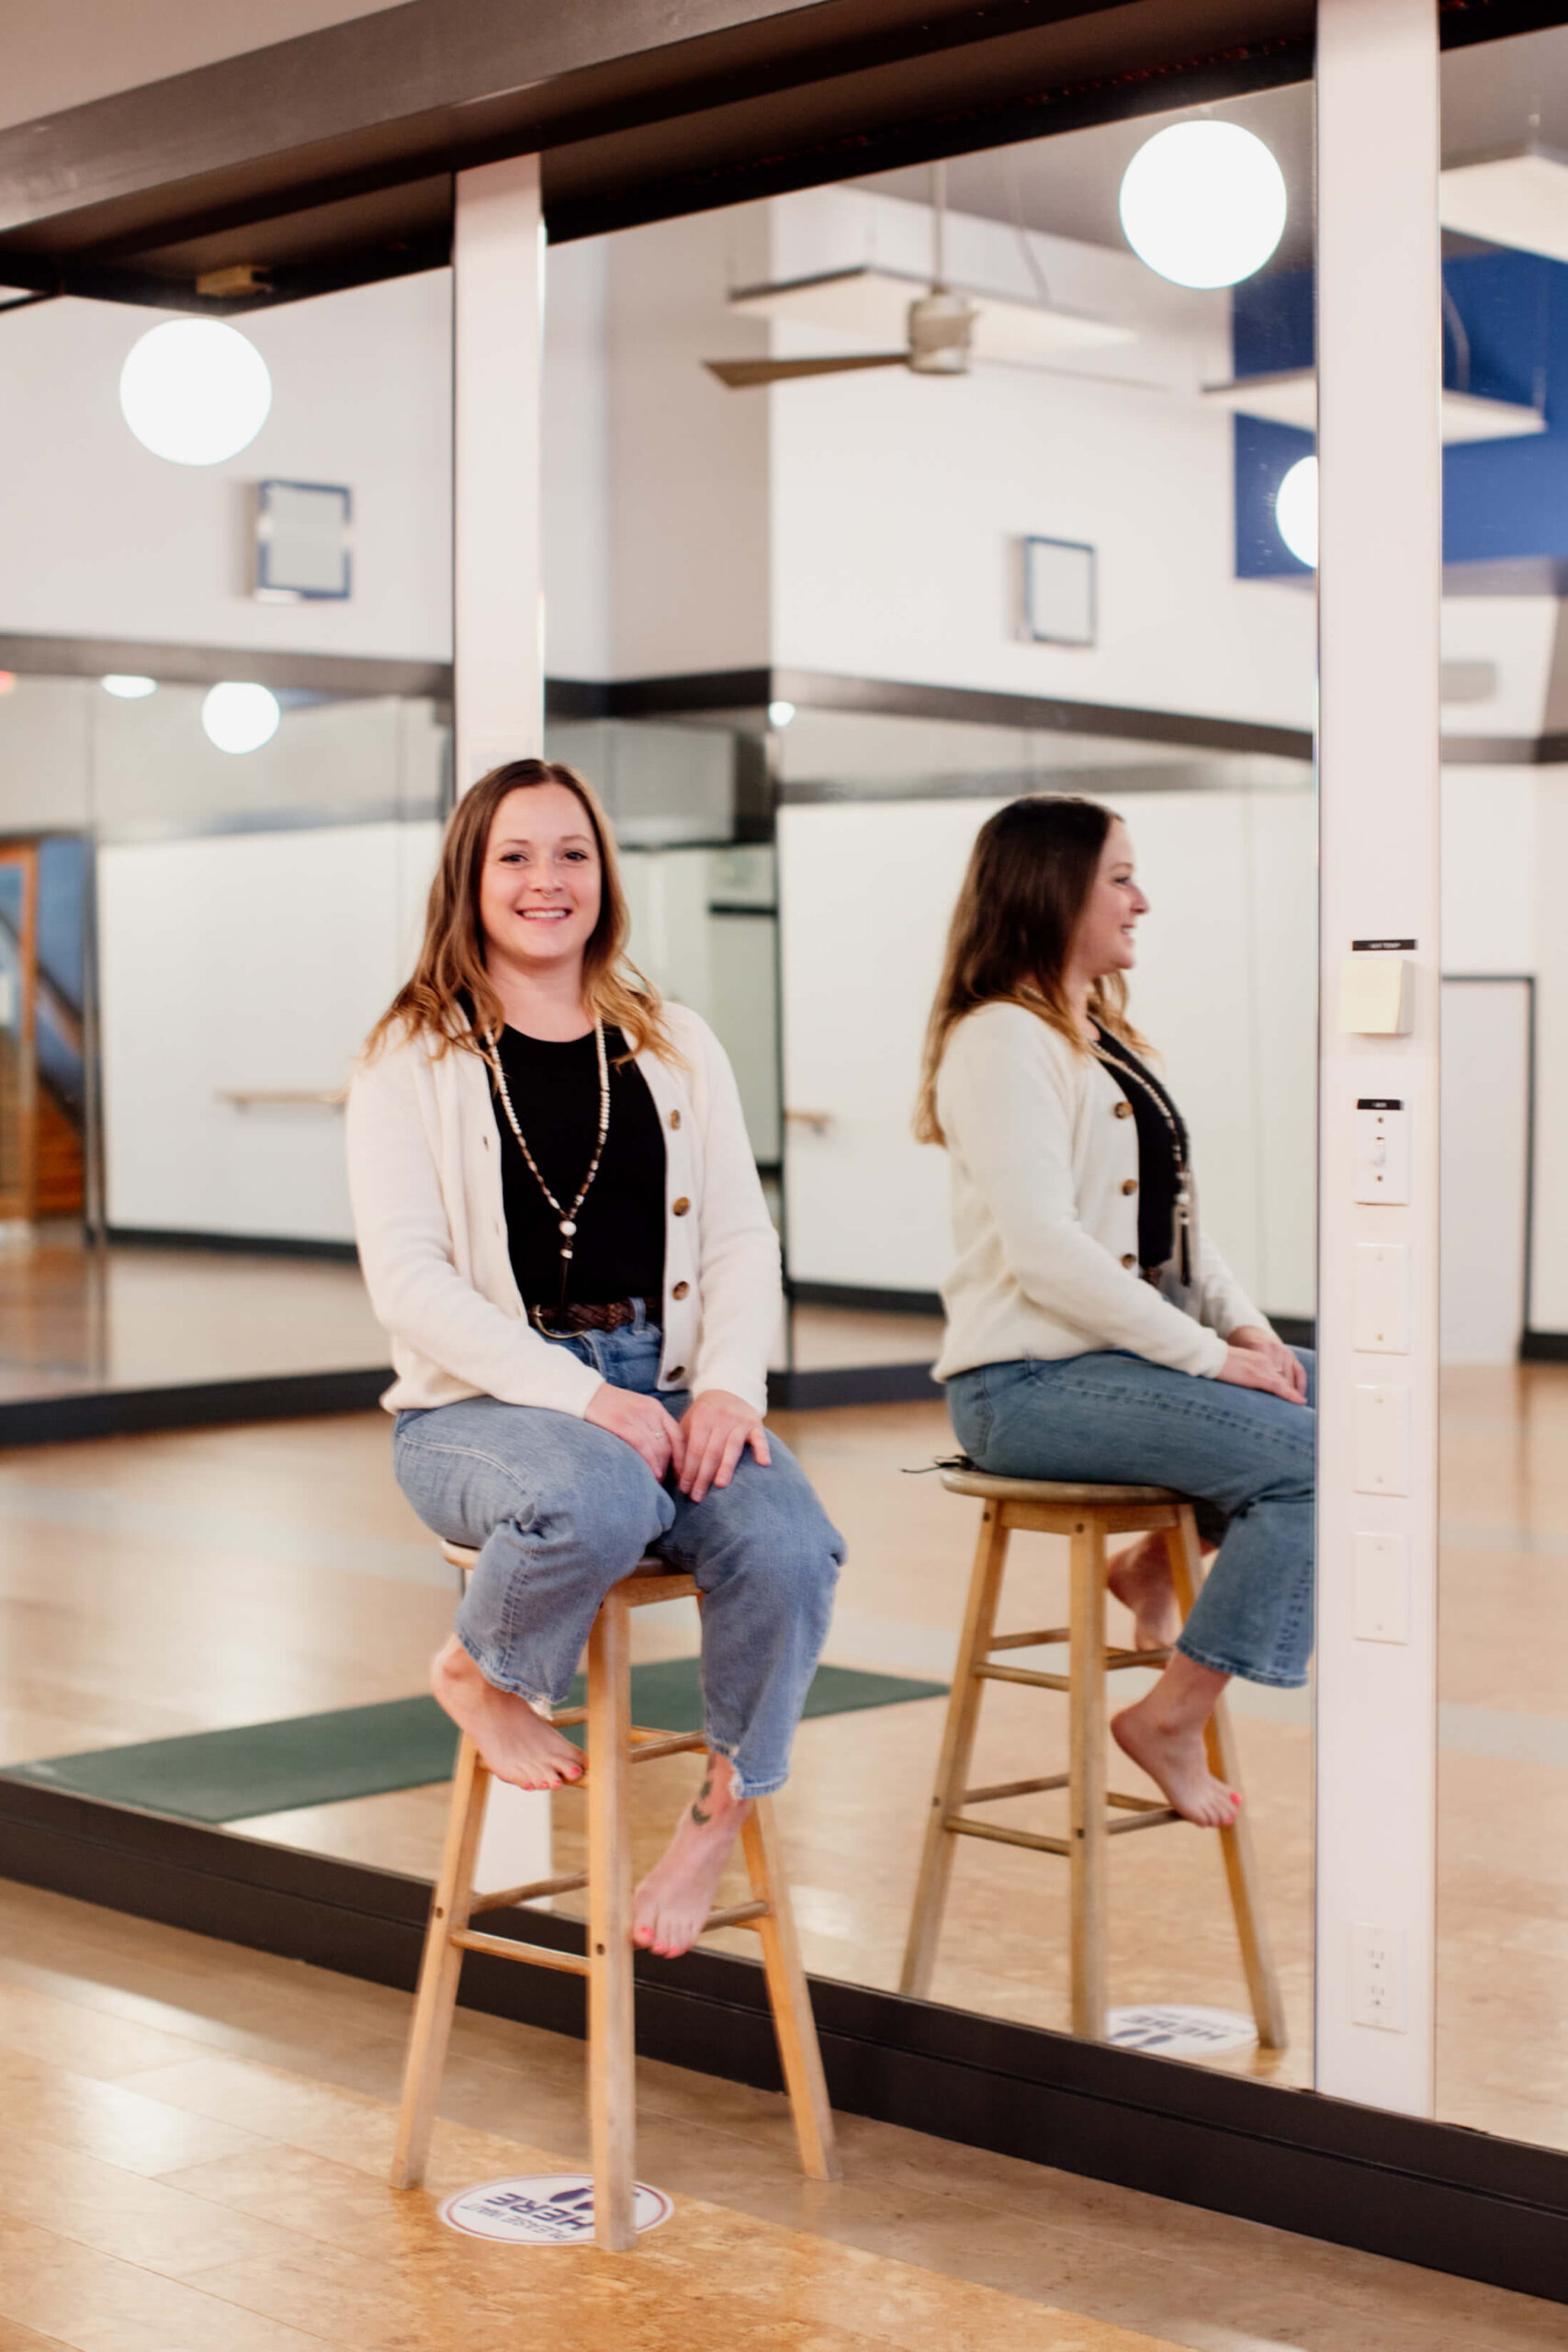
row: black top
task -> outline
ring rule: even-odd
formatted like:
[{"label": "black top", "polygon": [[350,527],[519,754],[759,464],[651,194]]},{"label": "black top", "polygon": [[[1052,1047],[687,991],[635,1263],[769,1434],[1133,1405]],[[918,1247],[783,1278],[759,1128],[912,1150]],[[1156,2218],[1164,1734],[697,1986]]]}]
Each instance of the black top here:
[{"label": "black top", "polygon": [[[504,1207],[512,1267],[525,1306],[543,1308],[547,1323],[563,1303],[594,1305],[640,1297],[660,1302],[663,1285],[665,1224],[665,1148],[659,1115],[646,1081],[634,1061],[615,1062],[627,1049],[621,1031],[605,1026],[611,1096],[610,1125],[598,1171],[579,1215],[564,1301],[561,1288],[563,1239],[557,1216],[522,1155],[492,1075],[490,1088],[501,1145]],[[568,1214],[592,1161],[598,1128],[601,1092],[593,1034],[568,1043],[535,1039],[508,1026],[502,1033],[498,1050],[513,1109],[537,1169]]]},{"label": "black top", "polygon": [[[1135,1128],[1139,1157],[1138,1246],[1140,1268],[1146,1272],[1166,1267],[1175,1249],[1175,1212],[1181,1173],[1188,1163],[1188,1135],[1179,1112],[1162,1082],[1124,1044],[1096,1023],[1100,1053],[1130,1103]],[[1176,1134],[1158,1106],[1162,1102],[1175,1125]]]}]

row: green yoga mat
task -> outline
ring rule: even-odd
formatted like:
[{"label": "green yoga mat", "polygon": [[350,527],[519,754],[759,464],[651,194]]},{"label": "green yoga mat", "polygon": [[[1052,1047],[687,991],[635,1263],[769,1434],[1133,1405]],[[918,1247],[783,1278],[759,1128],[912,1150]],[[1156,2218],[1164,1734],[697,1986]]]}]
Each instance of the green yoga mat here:
[{"label": "green yoga mat", "polygon": [[[451,1778],[456,1743],[453,1726],[432,1697],[420,1697],[28,1762],[6,1768],[6,1777],[208,1824],[219,1824],[432,1784]],[[632,1719],[670,1731],[695,1730],[703,1723],[699,1661],[686,1658],[633,1666]],[[804,1709],[805,1717],[819,1717],[945,1694],[943,1684],[828,1666],[818,1668]],[[582,1726],[571,1726],[565,1736],[582,1745]],[[579,1676],[571,1703],[581,1703],[585,1690]]]}]

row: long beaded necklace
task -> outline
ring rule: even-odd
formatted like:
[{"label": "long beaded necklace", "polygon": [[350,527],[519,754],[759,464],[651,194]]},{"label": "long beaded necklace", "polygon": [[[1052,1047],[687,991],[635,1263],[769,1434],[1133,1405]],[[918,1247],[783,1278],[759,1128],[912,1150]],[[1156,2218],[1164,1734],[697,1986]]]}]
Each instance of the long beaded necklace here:
[{"label": "long beaded necklace", "polygon": [[570,1208],[565,1208],[547,1183],[528,1147],[512,1102],[493,1029],[485,1034],[486,1057],[509,1125],[527,1166],[556,1216],[562,1240],[559,1255],[562,1262],[558,1310],[565,1307],[579,1215],[599,1170],[610,1123],[611,1096],[609,1072],[603,1021],[595,1015],[594,1031],[600,1089],[600,1111],[597,1138],[588,1170]]},{"label": "long beaded necklace", "polygon": [[1157,1109],[1171,1135],[1177,1177],[1173,1210],[1175,1254],[1179,1257],[1179,1279],[1184,1288],[1190,1288],[1192,1282],[1191,1227],[1191,1179],[1183,1128],[1161,1086],[1134,1060],[1125,1048],[1120,1054],[1111,1049],[1109,1035],[1097,1023],[1100,1043],[1092,1049],[1097,1058],[1119,1078],[1130,1079]]}]

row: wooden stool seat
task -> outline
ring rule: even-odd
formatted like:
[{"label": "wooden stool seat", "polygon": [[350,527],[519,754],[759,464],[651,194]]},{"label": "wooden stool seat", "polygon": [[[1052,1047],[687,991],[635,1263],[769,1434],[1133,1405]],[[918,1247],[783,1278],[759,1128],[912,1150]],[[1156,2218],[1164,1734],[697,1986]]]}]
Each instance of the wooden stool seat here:
[{"label": "wooden stool seat", "polygon": [[[587,1704],[552,1713],[557,1726],[588,1724],[583,1788],[589,1804],[588,1870],[494,1892],[476,1892],[473,1880],[491,1776],[472,1740],[460,1736],[442,1865],[433,1896],[411,2033],[391,2177],[393,2188],[412,2188],[423,2181],[464,1954],[474,1951],[583,1975],[589,1987],[589,2093],[596,2241],[609,2250],[626,2250],[635,2245],[635,2043],[629,1767],[657,1757],[705,1749],[704,1732],[677,1734],[631,1724],[629,1611],[636,1607],[699,1595],[694,1577],[647,1557],[608,1593],[595,1618],[588,1648]],[[833,2127],[807,1982],[799,1952],[771,1800],[755,1800],[741,1834],[752,1899],[709,1914],[704,1931],[743,1925],[758,1933],[780,2057],[805,2172],[818,2179],[838,2177]],[[585,1888],[590,1895],[586,1951],[579,1954],[478,1931],[469,1923],[479,1915]],[[443,1557],[467,1576],[479,1555],[473,1549],[443,1544]]]},{"label": "wooden stool seat", "polygon": [[[1107,1787],[1107,1675],[1165,1664],[1171,1652],[1109,1647],[1104,1634],[1108,1535],[1159,1532],[1165,1538],[1179,1606],[1185,1620],[1203,1579],[1202,1561],[1191,1502],[1163,1487],[1030,1480],[990,1476],[967,1467],[945,1467],[942,1481],[947,1491],[982,1500],[981,1524],[899,1990],[921,1997],[930,1990],[957,1838],[968,1836],[1070,1860],[1072,2024],[1076,2034],[1103,2040],[1107,2008],[1106,1871],[1111,1838],[1183,1822],[1180,1814],[1158,1800],[1118,1792]],[[1064,1693],[1070,1702],[1068,1770],[983,1787],[968,1785],[983,1692],[995,1680]],[[1250,1825],[1244,1808],[1234,1824],[1218,1831],[1246,1976],[1261,2046],[1282,2050],[1287,2040],[1283,2010],[1262,1913]],[[1070,1541],[1070,1624],[998,1634],[996,1623],[1010,1537],[1016,1531],[1057,1534]],[[1056,1789],[1068,1793],[1068,1836],[1059,1838],[976,1817],[966,1808]],[[1242,1789],[1234,1736],[1223,1698],[1212,1715],[1205,1736],[1210,1770],[1239,1793]],[[1068,1648],[1066,1673],[998,1662],[1001,1654],[1055,1645]]]}]

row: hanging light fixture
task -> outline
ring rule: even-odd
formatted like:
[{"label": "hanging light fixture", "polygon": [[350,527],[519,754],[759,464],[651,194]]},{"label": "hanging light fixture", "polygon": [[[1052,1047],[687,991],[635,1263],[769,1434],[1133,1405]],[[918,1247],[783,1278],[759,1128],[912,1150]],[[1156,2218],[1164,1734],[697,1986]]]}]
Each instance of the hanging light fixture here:
[{"label": "hanging light fixture", "polygon": [[1280,534],[1289,550],[1303,564],[1315,570],[1318,560],[1318,458],[1311,454],[1296,461],[1281,479],[1275,497],[1275,518]]},{"label": "hanging light fixture", "polygon": [[132,348],[120,373],[119,394],[123,415],[137,439],[152,453],[176,463],[194,466],[216,465],[232,458],[252,442],[266,419],[272,401],[271,378],[259,350],[234,327],[215,320],[189,318],[164,322],[142,335]]},{"label": "hanging light fixture", "polygon": [[1119,209],[1122,228],[1133,249],[1147,266],[1173,283],[1191,288],[1211,288],[1236,284],[1259,269],[1278,247],[1288,212],[1285,184],[1278,164],[1266,143],[1236,123],[1202,119],[1169,126],[1151,137],[1135,153],[1122,180]]},{"label": "hanging light fixture", "polygon": [[224,682],[214,685],[204,698],[201,709],[202,726],[210,742],[219,750],[231,754],[245,754],[263,747],[276,733],[282,715],[277,698],[265,686],[247,682]]},{"label": "hanging light fixture", "polygon": [[100,681],[102,688],[116,698],[130,700],[145,698],[155,694],[157,690],[157,680],[147,676],[131,673],[110,673],[103,676]]}]

